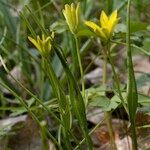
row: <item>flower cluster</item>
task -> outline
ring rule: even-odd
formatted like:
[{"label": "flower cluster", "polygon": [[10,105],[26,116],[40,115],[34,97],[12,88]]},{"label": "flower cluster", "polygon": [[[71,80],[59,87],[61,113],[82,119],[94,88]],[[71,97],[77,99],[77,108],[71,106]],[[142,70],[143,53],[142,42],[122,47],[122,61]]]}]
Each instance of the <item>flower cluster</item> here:
[{"label": "flower cluster", "polygon": [[[114,31],[114,29],[117,24],[119,20],[119,19],[117,16],[117,10],[116,10],[109,16],[108,17],[104,11],[103,10],[100,16],[100,25],[98,25],[91,21],[85,21],[84,23],[93,30],[96,34],[96,35],[100,37],[101,39],[106,41],[110,39]],[[66,4],[65,7],[62,12],[63,12],[65,18],[70,30],[73,33],[71,34],[76,34],[78,29],[79,23],[79,15],[80,3],[78,3],[76,7],[74,3],[73,3],[70,5]],[[51,34],[53,35],[47,37],[44,35],[43,34],[41,39],[38,35],[35,40],[31,37],[28,37],[28,38],[35,46],[43,56],[47,56],[51,50],[52,46],[51,43],[51,39],[55,38],[54,37],[54,33]]]},{"label": "flower cluster", "polygon": [[42,56],[46,56],[45,57],[49,55],[50,52],[52,47],[51,42],[51,41],[54,37],[54,32],[52,32],[51,36],[47,36],[47,37],[43,34],[42,33],[42,37],[41,39],[38,35],[35,40],[34,38],[33,38],[29,36],[28,38],[31,42],[31,44],[32,42],[37,49],[38,49]]},{"label": "flower cluster", "polygon": [[98,25],[91,21],[85,21],[85,24],[89,27],[103,40],[107,40],[111,38],[113,32],[115,27],[117,24],[119,20],[119,18],[117,18],[117,10],[113,11],[115,12],[111,12],[113,13],[108,17],[104,11],[103,10],[100,16],[100,25]]}]

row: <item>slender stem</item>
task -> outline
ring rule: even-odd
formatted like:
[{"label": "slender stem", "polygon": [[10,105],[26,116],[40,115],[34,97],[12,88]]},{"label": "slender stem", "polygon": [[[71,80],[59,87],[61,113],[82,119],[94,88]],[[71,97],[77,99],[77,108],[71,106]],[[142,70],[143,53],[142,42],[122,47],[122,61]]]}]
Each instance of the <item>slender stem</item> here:
[{"label": "slender stem", "polygon": [[[43,99],[44,93],[44,73],[45,72],[41,71],[40,84],[40,98]],[[43,69],[44,67],[44,63],[42,58],[42,62],[41,65]]]},{"label": "slender stem", "polygon": [[109,15],[112,11],[113,7],[113,1],[111,0],[107,0],[107,11]]},{"label": "slender stem", "polygon": [[128,72],[127,89],[127,99],[129,112],[129,116],[131,123],[132,135],[133,145],[133,149],[136,150],[138,149],[137,139],[135,127],[135,120],[138,100],[137,91],[136,83],[134,74],[132,58],[131,46],[130,37],[130,10],[131,0],[128,0],[127,11],[127,33],[126,37],[127,47],[127,60]]},{"label": "slender stem", "polygon": [[87,103],[85,97],[85,89],[84,80],[83,67],[82,66],[80,52],[79,47],[79,43],[77,37],[74,35],[76,45],[76,49],[78,61],[80,70],[81,80],[82,88],[83,96],[85,104],[85,107]]},{"label": "slender stem", "polygon": [[41,124],[40,135],[41,135],[42,147],[43,150],[49,150],[48,138],[47,137],[46,131],[47,127],[46,128],[46,123],[47,122],[43,121],[39,124]]},{"label": "slender stem", "polygon": [[[104,119],[103,119],[89,132],[89,136],[90,135],[104,122]],[[80,145],[83,143],[85,143],[83,142],[87,139],[83,138],[84,139],[80,141],[80,143],[73,149],[75,150],[79,149]]]},{"label": "slender stem", "polygon": [[104,49],[103,52],[103,59],[104,57],[103,66],[103,71],[102,82],[103,86],[106,86],[107,76],[107,60],[106,49]]},{"label": "slender stem", "polygon": [[125,104],[124,99],[122,95],[119,82],[119,78],[115,70],[114,64],[111,57],[110,50],[110,43],[108,43],[108,49],[107,47],[108,51],[108,57],[110,64],[111,65],[114,76],[115,83],[117,90],[117,91],[119,95],[119,97],[127,113],[128,113],[128,110]]},{"label": "slender stem", "polygon": [[[116,150],[117,149],[116,146],[114,136],[113,128],[112,127],[111,116],[111,112],[107,111],[105,113],[104,111],[107,127],[109,132],[110,140],[110,147],[112,150]],[[107,76],[107,49],[103,49],[103,55],[104,53],[103,57],[104,55],[103,68],[103,80],[102,83],[103,81],[103,86],[106,86]]]},{"label": "slender stem", "polygon": [[84,0],[83,3],[83,10],[84,16],[86,14],[87,2],[87,0]]},{"label": "slender stem", "polygon": [[106,123],[108,128],[110,139],[110,149],[113,150],[117,150],[116,144],[115,143],[114,132],[112,126],[111,112],[110,111],[106,111],[108,112],[105,112]]}]

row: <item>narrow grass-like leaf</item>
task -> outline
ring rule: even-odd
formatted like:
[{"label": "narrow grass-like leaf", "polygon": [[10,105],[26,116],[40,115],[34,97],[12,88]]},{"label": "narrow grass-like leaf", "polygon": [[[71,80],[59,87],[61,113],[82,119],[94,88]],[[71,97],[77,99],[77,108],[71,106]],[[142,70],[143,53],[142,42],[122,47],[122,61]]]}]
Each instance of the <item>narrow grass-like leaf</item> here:
[{"label": "narrow grass-like leaf", "polygon": [[20,16],[25,22],[33,37],[36,38],[36,34],[32,27],[30,23],[27,19],[22,12],[20,12]]},{"label": "narrow grass-like leaf", "polygon": [[126,37],[127,45],[127,69],[128,73],[127,86],[127,100],[129,113],[129,117],[131,122],[132,133],[133,145],[133,149],[136,150],[138,149],[137,145],[137,141],[135,127],[135,120],[136,114],[138,103],[138,97],[136,83],[134,74],[132,58],[131,44],[130,35],[130,10],[131,0],[128,0],[127,11],[127,33]]},{"label": "narrow grass-like leaf", "polygon": [[6,16],[2,19],[5,19],[3,21],[5,22],[8,28],[11,33],[11,35],[15,35],[17,29],[16,26],[16,21],[14,17],[12,15],[10,11],[7,6],[7,1],[4,2],[4,0],[1,0],[0,3],[0,9],[3,14],[3,16]]},{"label": "narrow grass-like leaf", "polygon": [[67,147],[67,148],[71,148],[71,146],[69,138],[68,130],[69,130],[71,125],[70,124],[71,121],[70,120],[71,118],[70,113],[71,115],[70,110],[69,102],[64,93],[61,87],[59,80],[58,80],[56,75],[51,65],[51,64],[47,58],[43,58],[44,66],[51,83],[53,90],[57,98],[59,106],[60,114],[60,115],[62,119],[64,129],[63,131],[65,138],[64,136],[65,143]]},{"label": "narrow grass-like leaf", "polygon": [[87,142],[89,150],[90,149],[92,149],[93,145],[90,137],[88,133],[87,123],[85,111],[85,107],[83,99],[78,86],[76,81],[69,68],[67,62],[61,49],[56,43],[53,43],[53,45],[54,49],[58,56],[63,66],[65,71],[68,78],[68,82],[70,98],[72,107],[75,114],[83,131],[85,138]]},{"label": "narrow grass-like leaf", "polygon": [[26,4],[25,8],[30,12],[32,18],[36,23],[42,32],[46,35],[47,35],[47,31],[45,29],[41,24],[39,20],[36,16],[30,9]]}]

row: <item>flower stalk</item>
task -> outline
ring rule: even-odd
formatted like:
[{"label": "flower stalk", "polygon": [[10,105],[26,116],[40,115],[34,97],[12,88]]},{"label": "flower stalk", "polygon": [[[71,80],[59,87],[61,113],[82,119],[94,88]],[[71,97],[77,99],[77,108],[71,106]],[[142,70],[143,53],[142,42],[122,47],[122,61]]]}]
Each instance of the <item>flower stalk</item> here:
[{"label": "flower stalk", "polygon": [[79,44],[77,36],[74,35],[76,46],[76,52],[78,60],[80,72],[81,80],[82,89],[84,101],[85,103],[85,107],[87,104],[85,96],[85,91],[84,78],[83,69],[82,65],[80,52],[79,48]]},{"label": "flower stalk", "polygon": [[[111,112],[112,111],[105,111],[104,113],[106,121],[106,123],[108,130],[110,138],[110,149],[115,150],[117,150],[115,142],[114,133],[112,125]],[[101,78],[103,78],[102,82],[104,87],[106,87],[107,79],[107,52],[108,50],[107,49],[103,49],[103,59],[104,57],[103,66],[103,77]]]},{"label": "flower stalk", "polygon": [[49,77],[51,84],[52,87],[55,95],[58,101],[60,114],[61,114],[60,117],[63,123],[63,129],[62,127],[66,147],[69,149],[71,148],[71,144],[70,142],[68,130],[69,132],[71,125],[71,115],[70,111],[69,102],[63,90],[57,77],[49,60],[50,53],[52,49],[52,43],[51,43],[54,37],[54,33],[52,33],[51,36],[48,36],[42,35],[42,37],[41,39],[38,35],[36,39],[29,37],[28,38],[35,46],[40,53],[42,57],[42,60],[43,66],[48,77]]},{"label": "flower stalk", "polygon": [[80,4],[79,2],[75,8],[75,4],[73,3],[70,5],[66,4],[65,7],[65,9],[63,11],[64,16],[66,20],[66,24],[67,23],[70,30],[74,37],[76,46],[76,53],[78,64],[80,71],[81,82],[83,95],[84,100],[85,104],[86,107],[87,104],[85,96],[85,92],[84,79],[83,69],[81,59],[79,46],[79,42],[77,37],[76,34],[77,33],[80,20],[79,17],[80,19]]}]

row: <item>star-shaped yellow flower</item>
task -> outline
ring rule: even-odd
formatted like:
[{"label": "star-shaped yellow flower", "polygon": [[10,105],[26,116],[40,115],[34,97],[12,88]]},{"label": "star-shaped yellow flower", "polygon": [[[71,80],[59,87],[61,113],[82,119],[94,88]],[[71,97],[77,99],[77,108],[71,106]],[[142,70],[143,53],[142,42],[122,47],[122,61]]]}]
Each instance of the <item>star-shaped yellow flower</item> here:
[{"label": "star-shaped yellow flower", "polygon": [[66,4],[65,7],[66,8],[62,10],[64,11],[62,11],[66,20],[67,23],[71,32],[74,34],[78,31],[77,30],[79,22],[79,14],[80,4],[79,2],[75,8],[75,4],[73,3],[70,5]]},{"label": "star-shaped yellow flower", "polygon": [[47,37],[43,34],[42,33],[42,37],[41,39],[38,35],[35,40],[34,38],[33,38],[29,36],[28,38],[30,42],[31,40],[31,44],[32,42],[37,49],[38,49],[41,54],[41,55],[45,56],[49,55],[50,52],[52,47],[51,42],[51,41],[54,37],[54,32],[52,32],[51,36],[47,36]]},{"label": "star-shaped yellow flower", "polygon": [[117,10],[113,11],[115,12],[111,12],[113,13],[108,17],[104,11],[101,12],[100,19],[100,25],[98,25],[93,22],[89,21],[85,21],[85,24],[92,29],[93,29],[94,32],[101,38],[103,39],[101,40],[107,40],[111,38],[113,32],[115,27],[117,24],[119,20],[119,18],[117,18]]}]

